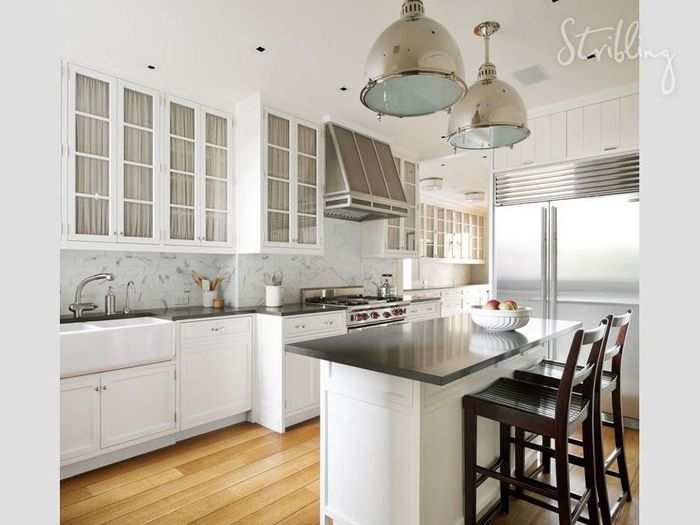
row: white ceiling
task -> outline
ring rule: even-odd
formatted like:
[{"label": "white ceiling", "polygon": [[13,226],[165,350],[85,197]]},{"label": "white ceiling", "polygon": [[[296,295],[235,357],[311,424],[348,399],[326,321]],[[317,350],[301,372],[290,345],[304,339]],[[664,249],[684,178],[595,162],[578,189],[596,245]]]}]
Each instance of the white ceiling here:
[{"label": "white ceiling", "polygon": [[443,179],[443,189],[439,191],[421,191],[421,195],[424,200],[435,200],[448,201],[457,205],[480,208],[487,208],[487,202],[466,202],[464,193],[477,191],[488,192],[490,179],[490,156],[485,157],[479,152],[465,152],[457,155],[423,161],[420,165],[420,178],[438,177]]},{"label": "white ceiling", "polygon": [[[364,79],[364,61],[373,42],[384,28],[399,17],[400,0],[126,0],[68,0],[67,4],[68,38],[65,55],[66,59],[230,111],[237,101],[256,91],[262,91],[274,106],[319,122],[324,116],[353,123],[389,138],[398,146],[414,153],[417,159],[433,158],[449,153],[440,137],[446,131],[447,115],[442,114],[414,119],[384,119],[381,123],[358,102]],[[570,15],[576,19],[575,28],[610,26],[622,19],[627,23],[638,18],[638,0],[496,0],[425,0],[427,15],[443,23],[460,44],[468,81],[473,81],[483,54],[481,42],[471,34],[474,24],[489,18],[501,22],[502,30],[493,38],[493,57],[501,78],[515,85],[531,109],[637,81],[637,63],[629,61],[619,64],[608,58],[598,61],[580,61],[563,68],[555,58],[563,43],[560,31],[561,21]],[[517,82],[511,73],[539,63],[551,78],[526,88]],[[268,48],[264,55],[254,51],[258,44]],[[337,88],[345,84],[350,90],[341,94]],[[592,38],[587,48],[601,45]],[[147,70],[148,63],[158,66],[156,71]]]}]

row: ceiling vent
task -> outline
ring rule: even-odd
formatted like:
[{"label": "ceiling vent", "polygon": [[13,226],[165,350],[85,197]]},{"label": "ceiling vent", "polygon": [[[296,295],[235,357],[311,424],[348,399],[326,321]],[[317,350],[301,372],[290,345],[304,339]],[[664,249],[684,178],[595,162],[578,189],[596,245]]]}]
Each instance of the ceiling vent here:
[{"label": "ceiling vent", "polygon": [[543,82],[549,79],[549,76],[541,65],[536,65],[514,72],[513,76],[521,85],[528,86]]}]

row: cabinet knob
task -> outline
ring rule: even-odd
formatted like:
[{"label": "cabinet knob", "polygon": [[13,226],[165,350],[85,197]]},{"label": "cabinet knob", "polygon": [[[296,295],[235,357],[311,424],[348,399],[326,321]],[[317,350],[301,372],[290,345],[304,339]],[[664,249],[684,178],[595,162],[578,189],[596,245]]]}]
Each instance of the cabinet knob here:
[{"label": "cabinet knob", "polygon": [[107,390],[107,386],[105,385],[103,385],[102,388],[103,391]]},{"label": "cabinet knob", "polygon": [[100,387],[98,386],[96,386],[94,390],[97,392],[101,391],[100,390]]}]

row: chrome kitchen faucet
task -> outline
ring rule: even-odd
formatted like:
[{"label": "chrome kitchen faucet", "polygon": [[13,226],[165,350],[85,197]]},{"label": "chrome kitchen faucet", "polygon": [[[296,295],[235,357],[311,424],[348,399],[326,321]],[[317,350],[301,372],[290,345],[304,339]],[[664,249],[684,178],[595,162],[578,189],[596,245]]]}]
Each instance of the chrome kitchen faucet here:
[{"label": "chrome kitchen faucet", "polygon": [[99,307],[94,303],[89,302],[85,303],[82,302],[82,295],[83,289],[88,283],[96,281],[114,281],[114,275],[110,273],[100,273],[88,277],[82,280],[77,286],[75,296],[74,303],[70,304],[68,308],[73,313],[75,318],[82,318],[84,312],[95,310]]}]

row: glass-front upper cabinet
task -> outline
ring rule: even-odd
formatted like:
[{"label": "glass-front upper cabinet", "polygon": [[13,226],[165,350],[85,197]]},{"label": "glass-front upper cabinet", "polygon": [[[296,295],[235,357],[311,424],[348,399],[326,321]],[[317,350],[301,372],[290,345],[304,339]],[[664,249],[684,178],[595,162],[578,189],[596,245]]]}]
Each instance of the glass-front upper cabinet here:
[{"label": "glass-front upper cabinet", "polygon": [[159,96],[155,92],[126,83],[119,82],[119,121],[121,142],[118,193],[118,208],[119,241],[152,243],[160,238],[156,200],[158,189],[158,177],[160,164],[157,137],[159,121]]},{"label": "glass-front upper cabinet", "polygon": [[407,199],[408,209],[408,216],[399,218],[391,218],[386,220],[386,240],[385,247],[387,251],[399,252],[405,256],[417,255],[418,239],[417,241],[419,215],[417,185],[417,165],[413,162],[395,157],[394,162],[401,179]]},{"label": "glass-front upper cabinet", "polygon": [[113,201],[116,185],[115,173],[116,133],[115,129],[116,83],[113,79],[82,68],[70,68],[68,72],[67,123],[66,135],[67,141],[67,218],[68,238],[76,240],[113,241],[117,236]]},{"label": "glass-front upper cabinet", "polygon": [[266,204],[265,217],[265,243],[269,246],[279,247],[316,248],[320,245],[319,224],[321,220],[320,212],[319,173],[319,129],[314,125],[267,110],[264,117],[266,133],[264,163]]},{"label": "glass-front upper cabinet", "polygon": [[167,200],[168,204],[167,217],[168,224],[167,239],[170,244],[230,244],[230,222],[231,217],[230,194],[230,118],[225,114],[204,108],[186,101],[170,98],[167,103],[168,135],[167,177],[168,183]]}]

